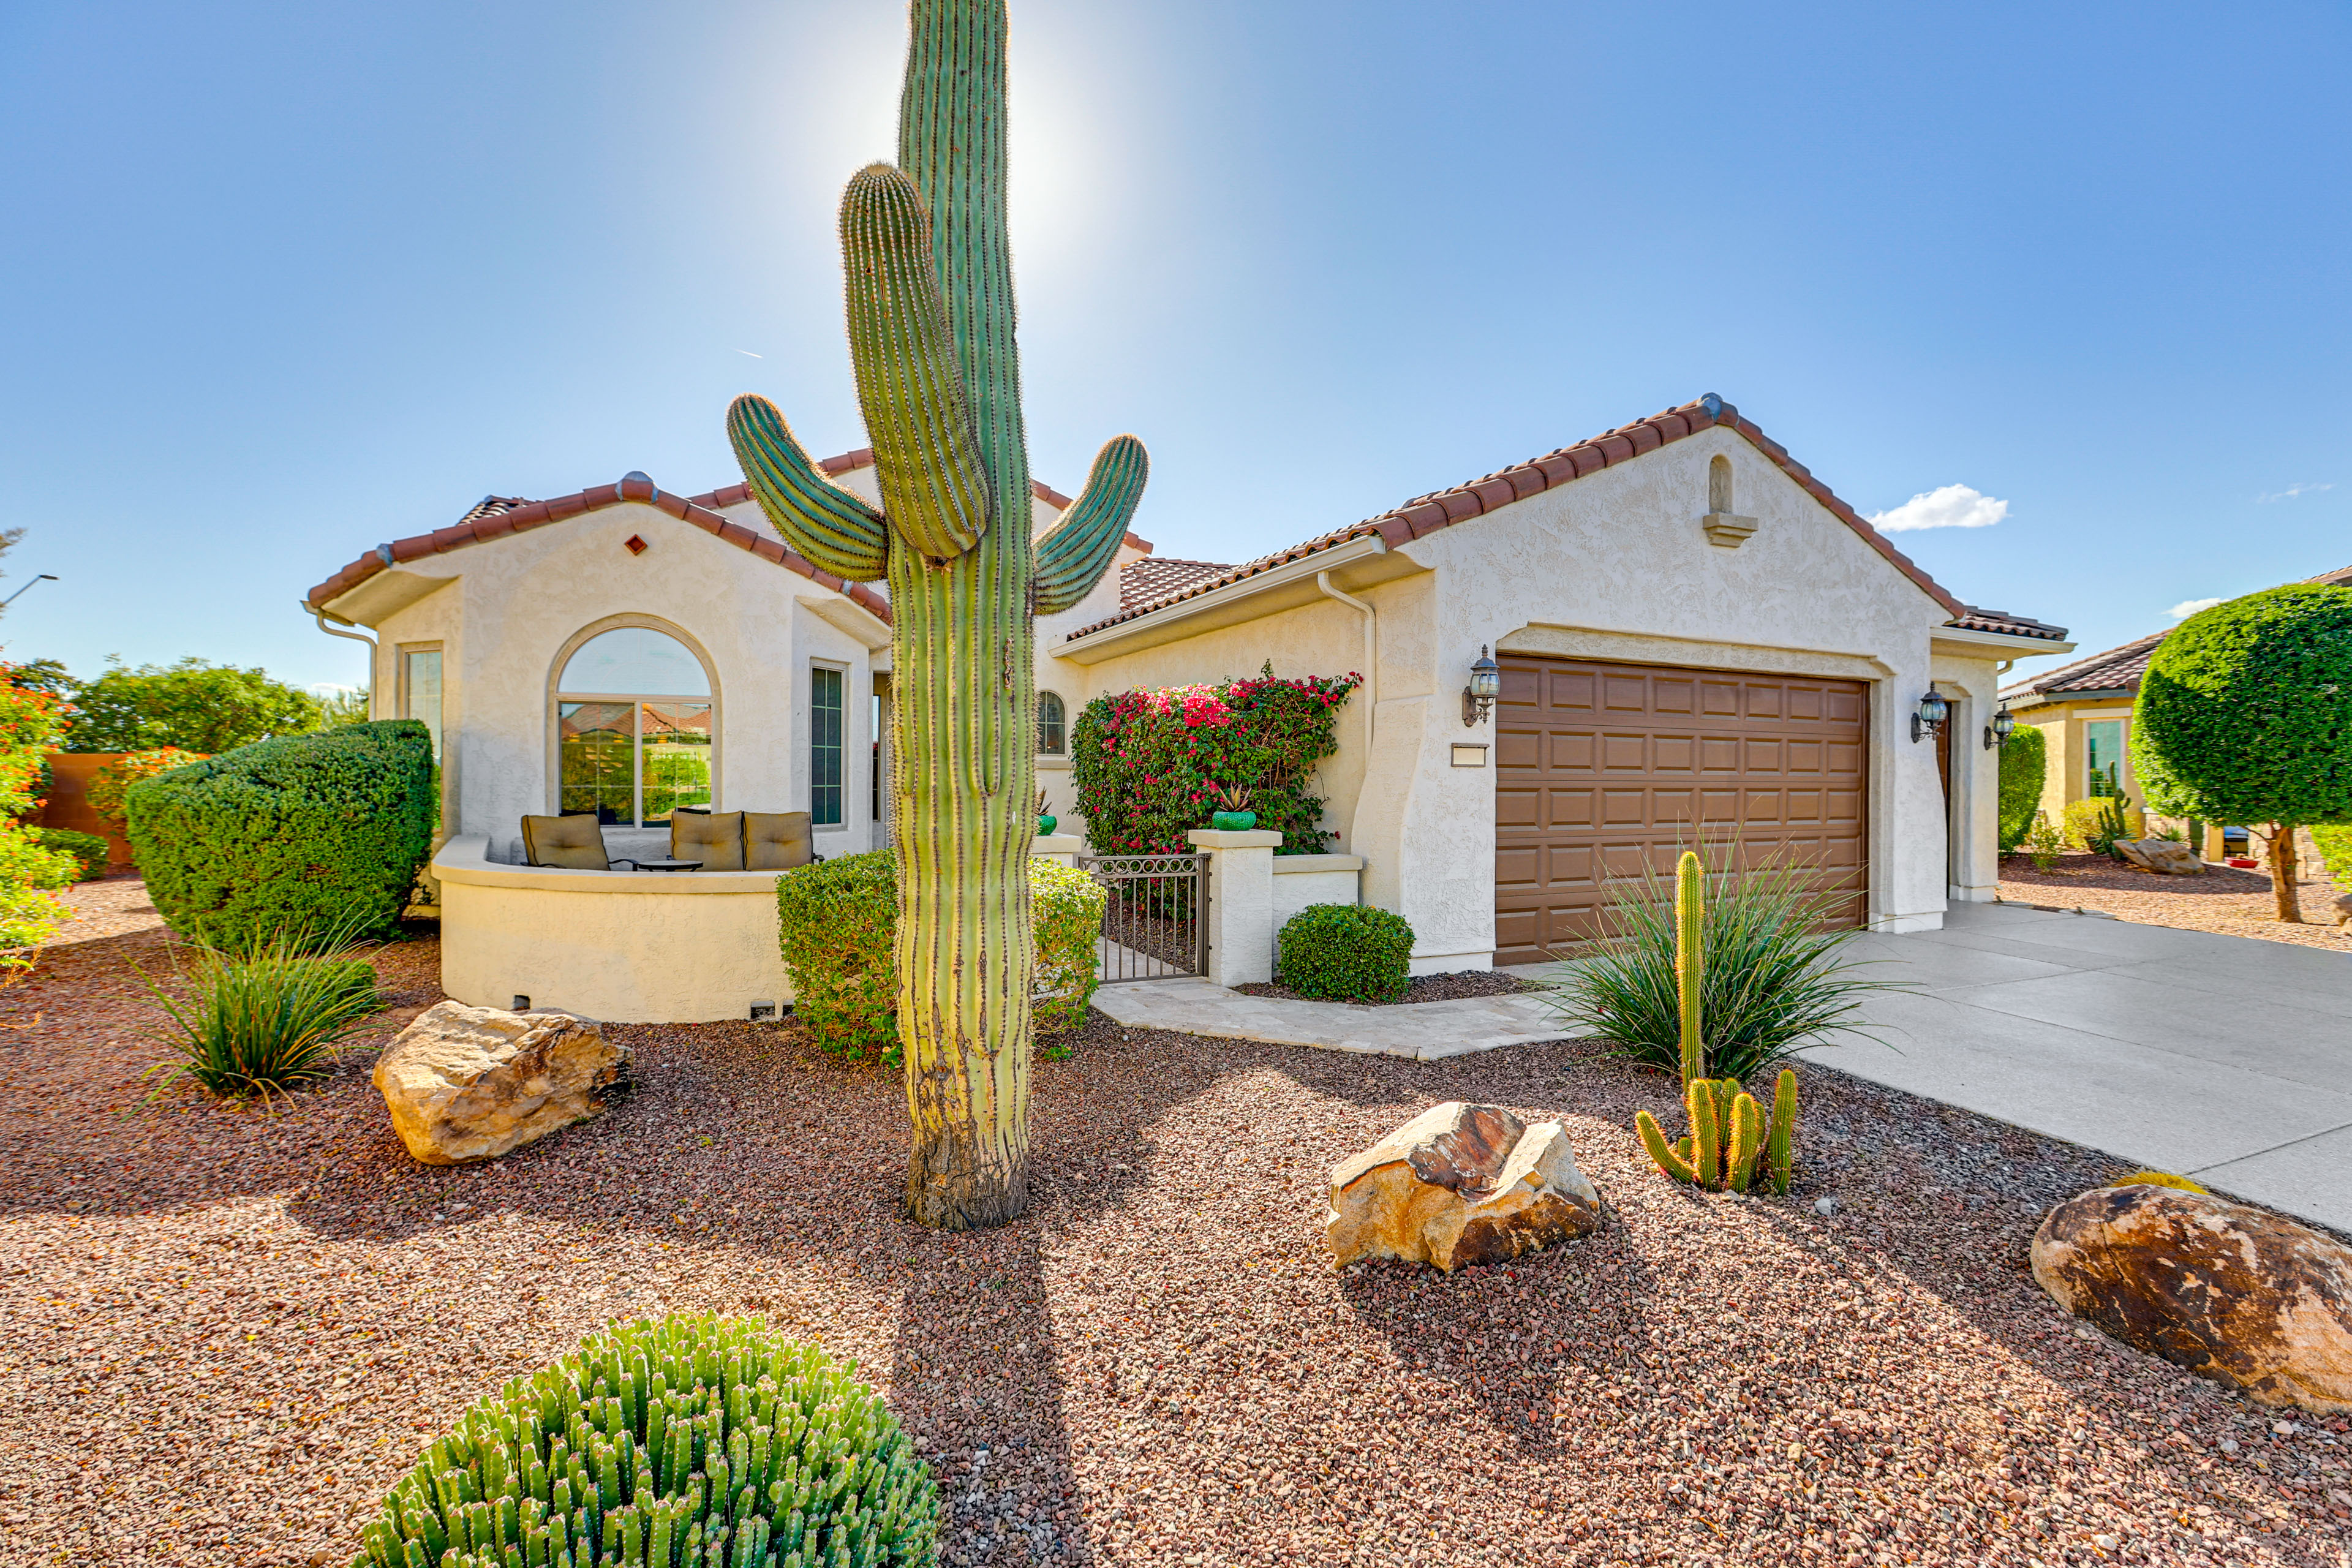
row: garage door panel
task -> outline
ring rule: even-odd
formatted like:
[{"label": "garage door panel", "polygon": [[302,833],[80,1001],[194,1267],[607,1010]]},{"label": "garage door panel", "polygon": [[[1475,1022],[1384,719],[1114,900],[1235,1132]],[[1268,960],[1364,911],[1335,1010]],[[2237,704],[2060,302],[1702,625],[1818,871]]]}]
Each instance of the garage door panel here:
[{"label": "garage door panel", "polygon": [[1865,907],[1867,689],[1858,682],[1775,678],[1507,656],[1497,721],[1496,963],[1530,963],[1595,936],[1611,900],[1668,870],[1676,853],[1695,840],[1710,864],[1801,865],[1811,868],[1831,924],[1859,924]]}]

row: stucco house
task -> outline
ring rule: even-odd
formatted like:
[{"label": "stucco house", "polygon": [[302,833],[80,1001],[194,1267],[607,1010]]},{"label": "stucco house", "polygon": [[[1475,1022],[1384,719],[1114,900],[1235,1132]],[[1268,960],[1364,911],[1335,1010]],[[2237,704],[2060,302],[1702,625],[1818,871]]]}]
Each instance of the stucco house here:
[{"label": "stucco house", "polygon": [[[2137,803],[2146,799],[2131,761],[2129,744],[2133,709],[2143,676],[2170,627],[2039,674],[2004,689],[2000,694],[2020,723],[2036,726],[2044,736],[2048,762],[2041,808],[2053,823],[2062,821],[2064,805],[2097,795],[2123,794]],[[2305,580],[2322,585],[2352,585],[2352,565]],[[2218,858],[2221,853],[2221,825],[2212,825],[2208,857]]]},{"label": "stucco house", "polygon": [[[1419,973],[1529,961],[1583,933],[1610,886],[1696,834],[1738,830],[1752,854],[1784,847],[1843,876],[1852,921],[1891,931],[1937,927],[1949,900],[1990,899],[1995,884],[1996,753],[1979,743],[2003,661],[2071,648],[2061,627],[1969,605],[1935,582],[1732,405],[1711,395],[1240,564],[1166,558],[1132,534],[1089,599],[1036,625],[1040,777],[1055,812],[1082,832],[1068,773],[1069,721],[1096,694],[1255,674],[1365,674],[1322,780],[1328,826],[1363,898],[1412,921]],[[450,527],[376,546],[310,591],[303,604],[326,626],[373,629],[376,716],[423,718],[440,736],[446,832],[473,847],[436,858],[443,881],[512,863],[522,815],[596,809],[618,844],[654,839],[677,805],[811,812],[823,854],[878,845],[890,668],[888,606],[877,585],[842,584],[787,550],[741,486],[678,497],[636,473],[554,501],[488,499]],[[836,483],[878,501],[870,452],[823,464]],[[1465,700],[1474,664],[1490,650],[1501,668],[1501,698],[1488,708]],[[1041,532],[1069,501],[1039,484],[1030,522]],[[740,962],[762,961],[748,883]],[[1947,705],[1941,734],[1915,721],[1931,691]]]}]

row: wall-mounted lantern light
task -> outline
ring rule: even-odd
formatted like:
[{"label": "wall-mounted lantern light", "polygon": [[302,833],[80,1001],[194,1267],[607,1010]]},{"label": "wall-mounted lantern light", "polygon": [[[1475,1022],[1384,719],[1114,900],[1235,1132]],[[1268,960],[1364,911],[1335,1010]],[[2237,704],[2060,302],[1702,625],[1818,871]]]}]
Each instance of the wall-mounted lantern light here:
[{"label": "wall-mounted lantern light", "polygon": [[2017,721],[2004,704],[1985,727],[1983,740],[1984,749],[1995,749],[2003,745],[2014,730]]},{"label": "wall-mounted lantern light", "polygon": [[1487,646],[1482,644],[1480,657],[1472,667],[1470,682],[1464,691],[1464,721],[1466,726],[1475,726],[1486,718],[1501,690],[1499,666],[1489,657]]},{"label": "wall-mounted lantern light", "polygon": [[1930,690],[1919,700],[1911,721],[1911,738],[1916,743],[1930,736],[1941,733],[1949,717],[1950,702],[1931,685]]}]

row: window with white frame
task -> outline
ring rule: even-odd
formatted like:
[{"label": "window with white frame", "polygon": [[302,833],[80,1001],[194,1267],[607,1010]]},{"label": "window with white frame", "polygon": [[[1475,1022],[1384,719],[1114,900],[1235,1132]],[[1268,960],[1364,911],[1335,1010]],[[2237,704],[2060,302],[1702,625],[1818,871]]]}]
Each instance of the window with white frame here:
[{"label": "window with white frame", "polygon": [[1065,753],[1066,743],[1066,709],[1062,699],[1055,692],[1048,690],[1038,693],[1036,723],[1037,734],[1036,751],[1041,755],[1060,756]]},{"label": "window with white frame", "polygon": [[844,731],[845,672],[838,668],[816,665],[811,667],[810,737],[810,807],[812,826],[840,826],[844,820]]},{"label": "window with white frame", "polygon": [[559,677],[556,701],[559,810],[565,815],[593,812],[604,825],[664,826],[678,806],[709,805],[713,799],[717,705],[704,664],[687,646],[654,627],[625,625],[593,637],[572,654]]}]

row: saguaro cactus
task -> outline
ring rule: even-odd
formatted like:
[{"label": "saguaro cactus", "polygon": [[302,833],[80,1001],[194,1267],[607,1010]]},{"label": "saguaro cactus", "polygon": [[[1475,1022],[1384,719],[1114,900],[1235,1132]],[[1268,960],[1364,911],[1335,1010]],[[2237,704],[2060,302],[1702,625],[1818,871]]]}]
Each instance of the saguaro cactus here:
[{"label": "saguaro cactus", "polygon": [[1675,913],[1676,942],[1675,968],[1679,1008],[1681,1074],[1685,1083],[1706,1076],[1702,1017],[1704,872],[1697,854],[1685,850],[1677,862]]},{"label": "saguaro cactus", "polygon": [[1006,210],[1005,0],[913,0],[897,166],[872,164],[850,182],[841,210],[849,329],[858,395],[877,458],[883,503],[879,512],[824,477],[768,401],[745,395],[730,408],[729,432],[751,488],[784,539],[823,569],[850,580],[887,579],[893,616],[892,791],[901,914],[898,932],[898,1013],[913,1139],[907,1202],[915,1221],[952,1228],[1003,1224],[1025,1209],[1033,944],[1026,867],[1034,828],[1033,616],[1075,605],[1107,571],[1139,498],[1149,465],[1140,442],[1121,435],[1100,449],[1080,498],[1033,547]]}]

